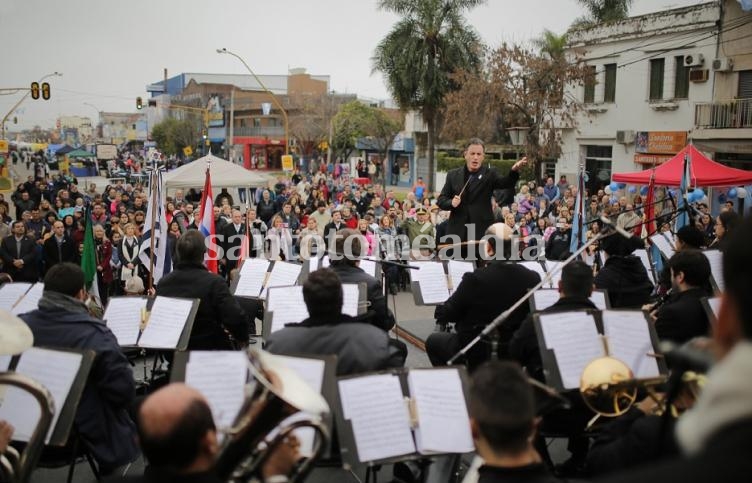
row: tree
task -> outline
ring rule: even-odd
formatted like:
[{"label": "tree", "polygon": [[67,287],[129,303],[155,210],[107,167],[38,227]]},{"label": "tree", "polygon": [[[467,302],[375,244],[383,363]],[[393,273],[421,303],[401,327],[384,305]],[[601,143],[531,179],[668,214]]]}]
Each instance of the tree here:
[{"label": "tree", "polygon": [[433,174],[435,170],[434,150],[440,113],[444,106],[445,96],[456,87],[450,77],[452,73],[462,70],[473,72],[480,66],[481,45],[478,34],[463,18],[464,11],[484,3],[484,0],[379,0],[378,5],[380,9],[396,13],[402,17],[378,45],[372,59],[374,71],[379,71],[385,76],[389,90],[401,109],[405,111],[414,109],[420,111],[428,131],[427,141],[428,155],[429,189],[433,189]]},{"label": "tree", "polygon": [[347,160],[355,149],[356,141],[360,138],[367,136],[371,118],[370,107],[356,100],[343,105],[334,117],[332,121],[333,125],[332,146],[335,157]]},{"label": "tree", "polygon": [[151,138],[155,141],[162,152],[167,155],[182,155],[183,148],[195,145],[198,139],[195,122],[188,120],[180,120],[169,118],[157,124],[152,129]]},{"label": "tree", "polygon": [[462,72],[455,74],[452,79],[461,87],[447,96],[446,121],[443,135],[458,140],[464,140],[477,135],[501,143],[508,143],[506,129],[515,126],[530,127],[525,148],[528,157],[535,161],[559,157],[560,151],[560,141],[556,133],[557,129],[574,127],[576,114],[580,108],[580,102],[566,93],[566,85],[585,83],[588,71],[581,60],[568,61],[563,55],[552,59],[549,55],[541,55],[521,46],[504,44],[486,55],[483,69],[479,72]]},{"label": "tree", "polygon": [[579,0],[577,1],[587,9],[588,15],[576,19],[571,28],[586,28],[601,23],[622,20],[628,17],[630,7],[634,0]]},{"label": "tree", "polygon": [[371,122],[369,129],[369,135],[372,145],[378,149],[382,165],[380,171],[382,178],[382,184],[384,180],[385,167],[383,163],[388,157],[388,152],[395,140],[397,136],[402,130],[404,124],[403,119],[398,119],[389,113],[381,109],[374,108],[368,108],[372,110]]},{"label": "tree", "polygon": [[539,38],[533,40],[533,45],[540,50],[541,55],[547,55],[552,60],[560,60],[564,58],[567,40],[567,35],[566,34],[559,35],[545,28],[544,30]]},{"label": "tree", "polygon": [[289,97],[289,105],[287,109],[290,116],[289,125],[290,137],[294,140],[303,156],[311,156],[321,143],[328,140],[330,122],[335,112],[335,107],[331,98],[325,94],[311,94],[307,93],[294,95]]}]

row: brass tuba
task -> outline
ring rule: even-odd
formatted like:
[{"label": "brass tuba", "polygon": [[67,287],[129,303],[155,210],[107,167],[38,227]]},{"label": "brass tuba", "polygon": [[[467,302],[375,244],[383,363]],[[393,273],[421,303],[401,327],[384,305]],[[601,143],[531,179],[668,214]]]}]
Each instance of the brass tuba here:
[{"label": "brass tuba", "polygon": [[[289,482],[303,481],[317,459],[329,444],[329,433],[323,421],[329,416],[329,407],[325,400],[277,357],[261,350],[248,349],[249,371],[252,378],[246,385],[246,398],[231,428],[227,429],[215,466],[216,473],[224,481],[241,482],[260,475],[261,468],[272,452],[293,430],[303,427],[311,427],[317,435],[313,454],[300,462],[288,477]],[[281,428],[281,423],[290,416],[301,411],[306,415]]]},{"label": "brass tuba", "polygon": [[0,455],[0,473],[4,478],[0,479],[14,483],[24,483],[28,481],[43,449],[46,436],[51,424],[54,412],[54,406],[53,397],[45,387],[33,380],[23,375],[11,372],[0,373],[0,386],[12,386],[31,394],[40,405],[40,416],[27,444],[20,455],[14,448],[9,446],[4,454]]}]

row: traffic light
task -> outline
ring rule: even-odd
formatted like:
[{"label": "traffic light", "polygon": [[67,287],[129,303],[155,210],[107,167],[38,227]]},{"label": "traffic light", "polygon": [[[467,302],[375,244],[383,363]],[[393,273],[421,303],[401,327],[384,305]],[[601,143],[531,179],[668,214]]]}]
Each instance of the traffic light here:
[{"label": "traffic light", "polygon": [[136,108],[139,110],[141,110],[143,106],[142,102],[142,98],[141,97],[137,97],[136,100]]},{"label": "traffic light", "polygon": [[41,95],[44,100],[49,100],[50,98],[50,87],[49,83],[45,82],[41,84]]},{"label": "traffic light", "polygon": [[40,95],[40,86],[38,82],[32,82],[31,85],[31,95],[32,99],[36,100],[39,99]]}]

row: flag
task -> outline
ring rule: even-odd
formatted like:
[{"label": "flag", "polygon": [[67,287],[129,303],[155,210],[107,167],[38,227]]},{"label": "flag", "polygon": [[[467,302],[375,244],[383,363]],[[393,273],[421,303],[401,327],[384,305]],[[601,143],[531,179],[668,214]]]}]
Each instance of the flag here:
[{"label": "flag", "polygon": [[681,183],[680,186],[680,193],[678,203],[678,216],[676,222],[675,231],[677,231],[683,227],[690,224],[690,220],[691,220],[688,207],[688,194],[690,183],[691,158],[689,158],[689,153],[685,154]]},{"label": "flag", "polygon": [[[652,236],[656,233],[654,189],[655,187],[654,179],[655,175],[655,171],[652,172],[648,188],[648,192],[645,204],[645,222],[642,226],[642,239]],[[660,274],[662,270],[663,266],[662,256],[657,246],[651,243],[650,246],[650,256],[653,266],[655,269],[655,273]]]},{"label": "flag", "polygon": [[[168,247],[168,224],[166,220],[166,195],[161,171],[155,169],[151,174],[150,179],[149,194],[146,217],[139,256],[140,261],[147,270],[151,272],[151,286],[156,285],[163,276],[170,273],[172,266],[171,253]],[[152,239],[154,244],[154,252],[153,261],[151,256],[152,246]]]},{"label": "flag", "polygon": [[250,210],[249,201],[250,203],[249,197],[246,197],[246,213],[245,232],[243,237],[241,243],[239,258],[237,265],[237,269],[240,270],[245,259],[250,257],[250,223],[248,219],[248,214]]},{"label": "flag", "polygon": [[93,222],[91,216],[91,208],[87,207],[85,214],[86,220],[83,250],[81,261],[81,268],[84,273],[85,283],[88,292],[93,295],[99,300],[100,298],[97,279],[97,269],[96,250],[93,232]]},{"label": "flag", "polygon": [[195,219],[198,229],[205,237],[209,238],[208,248],[205,259],[206,266],[209,271],[216,274],[218,271],[218,267],[216,237],[214,219],[212,190],[211,186],[210,169],[207,164],[206,176],[204,188],[198,213]]},{"label": "flag", "polygon": [[572,234],[570,244],[570,252],[573,253],[586,243],[585,216],[585,202],[584,198],[585,194],[584,177],[584,169],[580,168],[578,175],[578,189],[574,212]]}]

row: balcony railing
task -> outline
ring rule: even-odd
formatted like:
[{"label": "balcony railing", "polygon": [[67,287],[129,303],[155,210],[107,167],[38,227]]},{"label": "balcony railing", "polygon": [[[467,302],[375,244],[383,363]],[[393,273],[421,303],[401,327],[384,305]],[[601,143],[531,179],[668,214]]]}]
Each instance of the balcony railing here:
[{"label": "balcony railing", "polygon": [[695,105],[695,124],[696,128],[716,129],[727,128],[752,128],[752,99],[740,99],[722,102],[706,103],[699,103]]},{"label": "balcony railing", "polygon": [[234,136],[257,137],[284,137],[285,132],[283,127],[279,126],[268,126],[264,127],[234,127]]}]

